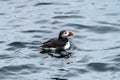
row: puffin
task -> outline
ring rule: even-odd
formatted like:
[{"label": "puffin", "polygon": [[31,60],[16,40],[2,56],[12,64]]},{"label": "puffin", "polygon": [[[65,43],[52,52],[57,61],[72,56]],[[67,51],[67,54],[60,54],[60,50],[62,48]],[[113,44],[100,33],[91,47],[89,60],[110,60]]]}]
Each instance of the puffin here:
[{"label": "puffin", "polygon": [[43,52],[47,50],[54,51],[61,51],[65,50],[70,49],[71,45],[69,40],[68,37],[73,36],[73,32],[71,31],[66,30],[62,30],[61,32],[60,30],[58,37],[57,38],[53,38],[45,42],[43,42],[41,47],[40,48],[40,52]]}]

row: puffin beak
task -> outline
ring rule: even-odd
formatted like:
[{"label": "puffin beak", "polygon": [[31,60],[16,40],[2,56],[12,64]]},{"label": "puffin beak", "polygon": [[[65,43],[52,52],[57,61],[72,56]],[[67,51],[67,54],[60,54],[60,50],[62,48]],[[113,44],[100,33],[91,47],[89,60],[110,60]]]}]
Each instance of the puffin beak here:
[{"label": "puffin beak", "polygon": [[68,36],[73,36],[73,32],[70,31]]}]

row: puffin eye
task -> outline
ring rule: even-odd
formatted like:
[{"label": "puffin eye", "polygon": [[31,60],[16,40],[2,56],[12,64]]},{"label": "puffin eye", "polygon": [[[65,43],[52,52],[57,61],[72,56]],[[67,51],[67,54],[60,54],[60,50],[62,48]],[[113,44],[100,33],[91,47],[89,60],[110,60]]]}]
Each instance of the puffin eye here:
[{"label": "puffin eye", "polygon": [[67,34],[67,32],[63,32],[66,34]]}]

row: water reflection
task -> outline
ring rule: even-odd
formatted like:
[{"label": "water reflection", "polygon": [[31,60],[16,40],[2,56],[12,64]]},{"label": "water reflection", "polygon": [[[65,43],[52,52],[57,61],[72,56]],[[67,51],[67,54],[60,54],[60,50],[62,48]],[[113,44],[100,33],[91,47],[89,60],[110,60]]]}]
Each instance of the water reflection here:
[{"label": "water reflection", "polygon": [[43,50],[45,51],[40,51],[41,54],[47,54],[51,56],[51,57],[60,58],[70,58],[72,56],[72,52],[69,52],[64,50],[60,51],[62,50],[57,51],[47,50]]}]

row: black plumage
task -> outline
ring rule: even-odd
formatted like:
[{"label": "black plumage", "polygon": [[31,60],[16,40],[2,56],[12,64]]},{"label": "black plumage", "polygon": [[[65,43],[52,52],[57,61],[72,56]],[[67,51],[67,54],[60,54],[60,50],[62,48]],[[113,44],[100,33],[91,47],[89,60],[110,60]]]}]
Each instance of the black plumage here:
[{"label": "black plumage", "polygon": [[64,50],[67,43],[68,41],[69,43],[68,36],[72,36],[74,34],[72,32],[65,30],[61,30],[63,31],[60,31],[58,38],[54,38],[47,41],[42,44],[44,45],[42,45],[40,50],[42,51],[46,49],[49,49],[54,48],[56,50]]}]

